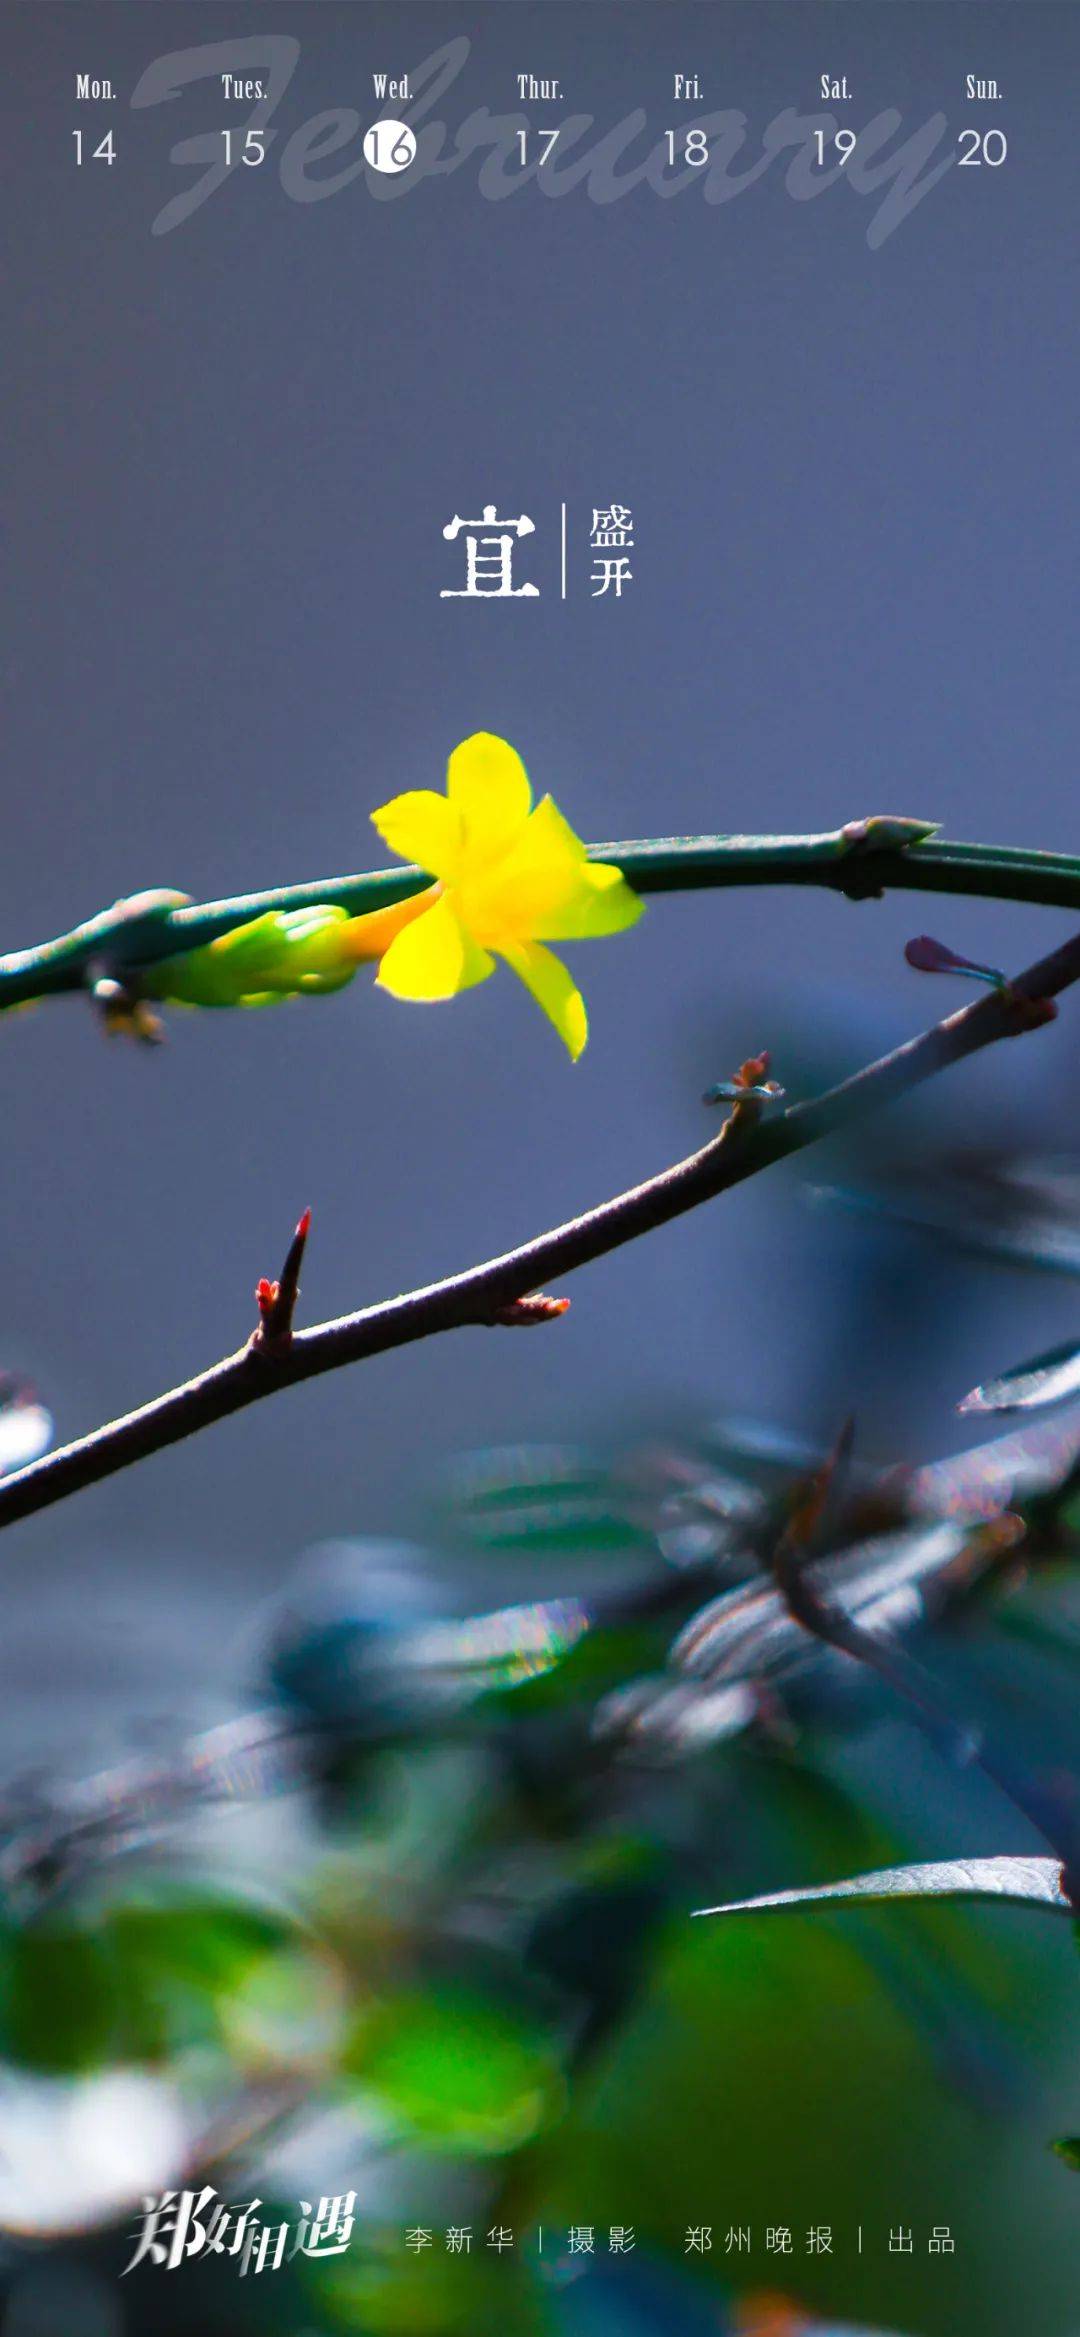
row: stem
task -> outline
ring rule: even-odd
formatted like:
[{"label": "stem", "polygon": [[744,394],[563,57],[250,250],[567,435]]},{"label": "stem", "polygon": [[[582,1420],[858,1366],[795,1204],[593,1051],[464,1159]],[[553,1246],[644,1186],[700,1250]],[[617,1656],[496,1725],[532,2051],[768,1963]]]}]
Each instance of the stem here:
[{"label": "stem", "polygon": [[[705,836],[596,844],[589,857],[618,865],[639,894],[770,884],[818,885],[859,899],[894,888],[987,897],[1080,910],[1080,859],[1069,855],[932,839],[875,849],[855,849],[843,830],[803,836]],[[404,867],[283,886],[204,904],[183,904],[177,894],[140,895],[135,902],[121,902],[59,939],[0,958],[0,1009],[85,987],[91,961],[133,969],[204,945],[270,911],[293,911],[316,905],[336,905],[355,915],[394,905],[427,886],[431,878],[418,868]]]},{"label": "stem", "polygon": [[945,1701],[935,1682],[908,1652],[876,1636],[821,1595],[809,1577],[793,1543],[783,1540],[774,1555],[774,1576],[792,1616],[808,1633],[873,1670],[912,1712],[938,1753],[957,1766],[975,1765],[1015,1805],[1063,1862],[1062,1887],[1075,1897],[1080,1870],[1080,1823],[1074,1801],[1028,1772],[1022,1764],[998,1749],[983,1727],[958,1718]]},{"label": "stem", "polygon": [[257,1340],[184,1385],[30,1465],[0,1482],[0,1527],[24,1518],[287,1386],[437,1333],[472,1325],[494,1325],[503,1311],[542,1286],[623,1246],[901,1096],[938,1072],[997,1040],[1030,1030],[1053,1013],[1046,1002],[1080,978],[1080,935],[1003,988],[986,995],[820,1096],[769,1121],[754,1104],[738,1104],[715,1138],[697,1152],[640,1185],[503,1255],[424,1288],[310,1329],[269,1347]]}]

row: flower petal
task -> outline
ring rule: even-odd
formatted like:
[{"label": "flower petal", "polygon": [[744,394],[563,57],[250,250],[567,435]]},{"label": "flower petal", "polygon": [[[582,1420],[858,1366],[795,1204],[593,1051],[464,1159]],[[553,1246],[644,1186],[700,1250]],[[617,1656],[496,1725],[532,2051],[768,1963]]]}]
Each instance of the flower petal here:
[{"label": "flower petal", "polygon": [[418,917],[428,912],[445,888],[437,882],[419,893],[381,909],[348,918],[340,933],[339,945],[342,955],[352,963],[383,959],[398,934]]},{"label": "flower petal", "polygon": [[588,1023],[584,1001],[568,970],[553,953],[535,942],[521,943],[499,944],[499,953],[522,981],[555,1027],[575,1062],[582,1053],[588,1037]]},{"label": "flower petal", "polygon": [[561,906],[553,905],[550,911],[541,913],[533,927],[537,939],[561,941],[600,937],[614,934],[632,927],[643,913],[644,903],[633,890],[617,867],[603,863],[590,863],[582,873],[576,890]]},{"label": "flower petal", "polygon": [[550,794],[545,794],[529,818],[528,829],[532,848],[576,866],[587,862],[586,846],[561,811]]},{"label": "flower petal", "polygon": [[452,881],[457,871],[460,856],[462,822],[459,814],[446,798],[431,790],[417,790],[401,794],[371,814],[372,821],[381,837],[392,851],[446,881]]},{"label": "flower petal", "polygon": [[532,802],[531,788],[522,760],[505,740],[481,731],[457,747],[449,758],[447,791],[450,807],[460,815],[464,848],[473,859],[490,860],[505,852],[527,820]]},{"label": "flower petal", "polygon": [[620,931],[636,922],[644,907],[616,867],[589,862],[585,847],[550,796],[545,796],[531,815],[521,836],[488,881],[488,892],[498,888],[498,904],[510,932],[524,939],[563,940],[595,937]]},{"label": "flower petal", "polygon": [[395,938],[381,961],[377,983],[398,998],[425,1001],[447,998],[482,981],[494,971],[494,959],[475,943],[463,926],[448,895],[443,895],[426,911],[407,925]]}]

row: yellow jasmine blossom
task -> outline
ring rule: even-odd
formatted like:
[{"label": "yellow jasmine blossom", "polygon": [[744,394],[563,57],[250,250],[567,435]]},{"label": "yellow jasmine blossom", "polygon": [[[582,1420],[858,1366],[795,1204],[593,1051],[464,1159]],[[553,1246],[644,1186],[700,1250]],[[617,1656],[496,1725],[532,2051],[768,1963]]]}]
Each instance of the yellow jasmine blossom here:
[{"label": "yellow jasmine blossom", "polygon": [[593,862],[549,795],[533,806],[531,784],[518,754],[499,737],[479,732],[450,755],[446,795],[424,790],[401,794],[371,816],[389,848],[431,874],[433,884],[388,907],[355,917],[334,904],[317,903],[292,911],[269,911],[206,944],[148,967],[142,986],[149,995],[203,1007],[260,1006],[297,994],[329,992],[348,984],[362,961],[379,961],[378,984],[400,999],[443,1000],[489,977],[501,956],[530,990],[576,1060],[589,1032],[584,1002],[567,968],[547,945],[616,933],[634,924],[644,907],[616,866]]},{"label": "yellow jasmine blossom", "polygon": [[403,793],[372,814],[375,827],[392,850],[429,871],[436,881],[429,890],[392,909],[349,921],[336,938],[351,955],[380,957],[378,983],[398,998],[423,1001],[445,999],[489,977],[500,956],[520,978],[557,1029],[574,1060],[582,1053],[589,1032],[584,1002],[567,968],[546,944],[611,935],[634,924],[644,907],[616,866],[589,861],[585,847],[548,795],[535,806],[523,762],[506,740],[479,732],[460,745],[449,758],[447,794],[425,790]]}]

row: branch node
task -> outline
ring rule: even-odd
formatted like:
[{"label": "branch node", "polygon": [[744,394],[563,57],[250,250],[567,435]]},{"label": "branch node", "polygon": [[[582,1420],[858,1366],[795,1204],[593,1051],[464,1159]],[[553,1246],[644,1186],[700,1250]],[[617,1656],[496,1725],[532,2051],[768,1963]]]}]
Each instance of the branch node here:
[{"label": "branch node", "polygon": [[1055,998],[1042,996],[1030,996],[1007,981],[1002,996],[1010,1011],[1011,1027],[1007,1035],[1018,1035],[1043,1026],[1057,1019],[1058,1007]]},{"label": "branch node", "polygon": [[906,849],[923,842],[940,832],[940,824],[905,816],[875,815],[847,823],[840,830],[841,842],[848,853]]},{"label": "branch node", "polygon": [[490,1319],[491,1327],[533,1327],[559,1318],[569,1311],[570,1299],[554,1297],[544,1293],[532,1293],[515,1300],[496,1310]]},{"label": "branch node", "polygon": [[122,927],[160,920],[169,916],[173,911],[190,905],[192,896],[173,888],[155,887],[142,890],[134,895],[122,897],[115,902],[109,914],[111,922]]},{"label": "branch node", "polygon": [[251,1351],[263,1357],[275,1357],[287,1352],[291,1344],[294,1312],[299,1292],[299,1275],[311,1222],[311,1210],[306,1208],[298,1222],[279,1280],[260,1277],[255,1294],[261,1319],[249,1342]]},{"label": "branch node", "polygon": [[744,1060],[733,1079],[719,1083],[706,1090],[702,1101],[711,1106],[727,1101],[733,1107],[725,1123],[725,1128],[752,1128],[760,1118],[763,1108],[770,1102],[783,1098],[785,1091],[777,1082],[769,1078],[770,1056],[768,1050]]},{"label": "branch node", "polygon": [[98,959],[88,964],[86,977],[92,1003],[108,1036],[126,1035],[146,1045],[157,1045],[163,1042],[165,1034],[162,1020],[147,1003],[130,973],[123,973],[110,961]]},{"label": "branch node", "polygon": [[885,889],[879,855],[904,851],[927,840],[939,832],[939,824],[906,817],[877,815],[846,823],[838,833],[842,858],[835,883],[848,899],[859,900],[883,897]]}]

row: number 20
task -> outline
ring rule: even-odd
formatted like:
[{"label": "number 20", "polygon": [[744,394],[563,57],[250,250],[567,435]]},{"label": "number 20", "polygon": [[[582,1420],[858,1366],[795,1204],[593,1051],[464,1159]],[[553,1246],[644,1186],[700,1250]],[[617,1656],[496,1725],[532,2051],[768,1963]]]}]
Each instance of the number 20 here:
[{"label": "number 20", "polygon": [[[977,166],[984,162],[989,167],[999,167],[1004,162],[1007,152],[1007,143],[1005,135],[1000,129],[991,128],[981,134],[974,127],[969,127],[960,132],[958,142],[963,150],[965,139],[971,142],[967,151],[961,151],[959,158],[961,166]],[[991,141],[995,150],[991,153]]]}]

